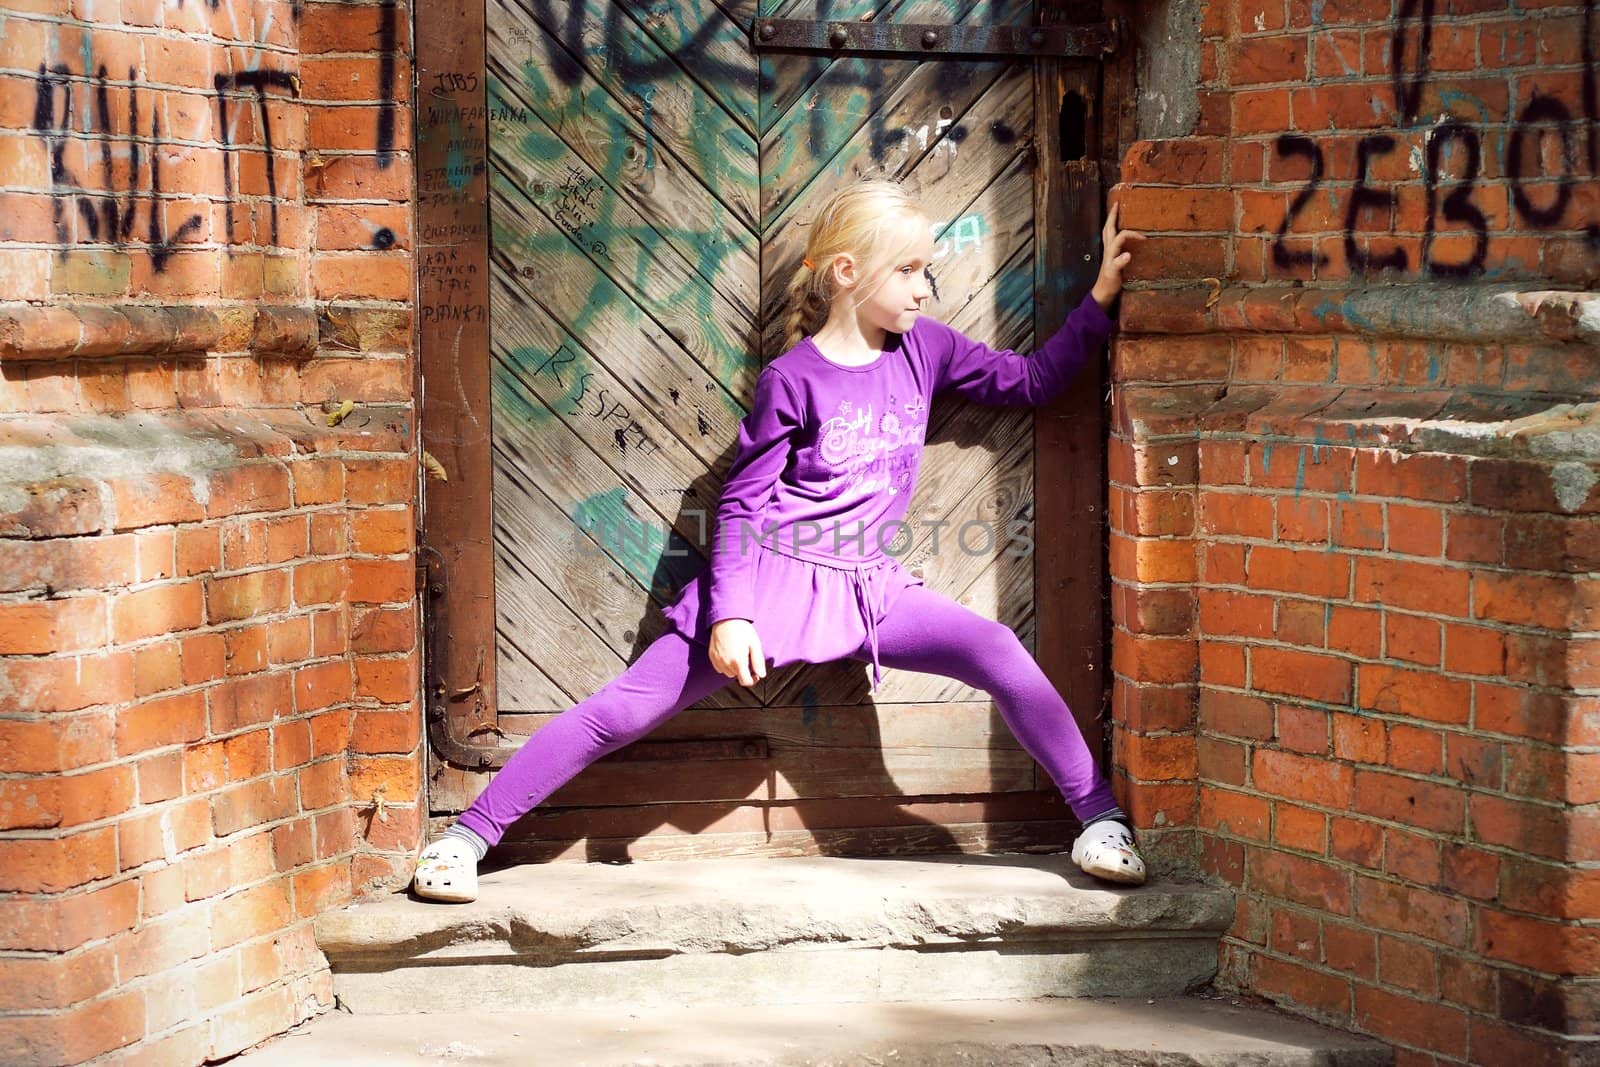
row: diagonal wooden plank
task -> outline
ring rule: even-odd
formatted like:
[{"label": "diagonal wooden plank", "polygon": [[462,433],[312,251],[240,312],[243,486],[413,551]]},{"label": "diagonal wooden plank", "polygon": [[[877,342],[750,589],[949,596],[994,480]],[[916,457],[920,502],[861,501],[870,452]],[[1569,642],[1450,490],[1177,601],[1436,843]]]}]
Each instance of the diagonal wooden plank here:
[{"label": "diagonal wooden plank", "polygon": [[629,16],[639,21],[643,31],[721,106],[729,112],[747,136],[754,138],[758,120],[758,60],[749,45],[749,28],[755,16],[755,0],[721,6],[706,0],[676,0],[672,3],[623,6]]},{"label": "diagonal wooden plank", "polygon": [[[503,108],[493,124],[490,187],[495,223],[507,212],[513,221],[536,210],[546,215],[573,244],[570,249],[558,240],[552,248],[586,258],[661,320],[711,369],[718,380],[731,383],[733,374],[748,367],[754,308],[729,296],[725,289],[753,291],[754,279],[720,287],[703,273],[709,264],[690,258],[696,250],[661,234],[617,191],[531,109]],[[753,262],[728,263],[717,269],[724,275],[736,268],[753,272]]]},{"label": "diagonal wooden plank", "polygon": [[[496,407],[497,417],[513,417],[536,428],[560,422],[588,446],[612,472],[611,479],[651,501],[662,516],[672,509],[715,506],[704,494],[709,477],[707,469],[728,460],[710,451],[709,434],[695,431],[705,416],[692,410],[690,400],[657,409],[653,391],[644,391],[638,379],[628,379],[626,362],[618,374],[587,345],[564,327],[544,308],[527,297],[527,291],[497,264],[492,271],[491,306],[502,311],[492,343],[493,358],[518,386],[495,398],[510,400],[511,408]],[[696,517],[690,516],[672,525],[704,555],[706,539],[699,537]]]},{"label": "diagonal wooden plank", "polygon": [[[675,596],[686,576],[700,567],[691,545],[673,539],[640,517],[626,490],[609,482],[610,473],[567,428],[557,425],[536,426],[512,415],[496,418],[495,487],[496,538],[506,558],[497,569],[497,605],[502,628],[518,634],[520,648],[556,649],[550,660],[528,653],[573,699],[582,699],[620,671],[635,653],[667,627],[658,604]],[[516,411],[520,382],[496,359],[495,398],[501,411]],[[507,709],[530,709],[503,691],[500,704]],[[662,555],[669,549],[686,554],[676,559]]]},{"label": "diagonal wooden plank", "polygon": [[[835,62],[835,58],[808,53],[767,51],[760,54],[760,130],[763,138]],[[906,0],[770,0],[761,3],[761,16],[825,20],[839,22],[871,22],[910,21],[897,13]],[[956,0],[946,6],[943,13],[933,13],[928,22],[959,22],[961,13],[968,9],[973,0]]]},{"label": "diagonal wooden plank", "polygon": [[[538,115],[555,135],[611,187],[625,197],[650,226],[655,239],[671,243],[738,307],[753,308],[757,294],[757,246],[748,223],[718,199],[671,153],[652,151],[653,137],[640,118],[621,105],[562,48],[537,63],[528,60],[513,68],[504,67],[491,55],[489,93],[492,116],[517,115],[522,109]],[[557,147],[546,140],[527,146],[525,154],[536,157]],[[499,150],[499,142],[491,131],[491,151]]]},{"label": "diagonal wooden plank", "polygon": [[[778,82],[779,94],[786,99],[785,112],[762,133],[761,219],[766,230],[781,210],[826,167],[839,172],[849,161],[837,158],[840,149],[860,137],[874,166],[882,168],[890,157],[903,153],[911,141],[923,148],[954,120],[954,112],[994,80],[1006,64],[999,60],[937,60],[842,56],[827,60],[825,68],[804,90]],[[1004,19],[1026,0],[962,0],[954,9],[944,0],[906,0],[878,21],[929,23],[975,23]]]},{"label": "diagonal wooden plank", "polygon": [[[491,63],[497,58],[501,31],[526,34],[531,45],[543,34],[545,57],[532,47],[532,63],[545,59],[552,72],[567,68],[549,62],[554,46],[565,50],[609,95],[612,106],[636,115],[646,132],[646,169],[652,169],[663,155],[672,156],[705,190],[753,229],[757,162],[755,139],[724,104],[723,98],[742,87],[731,85],[718,92],[710,92],[625,11],[626,5],[605,0],[490,0],[509,16],[494,21],[490,41]],[[523,56],[510,52],[511,69]],[[753,84],[742,88],[753,101]]]},{"label": "diagonal wooden plank", "polygon": [[519,286],[518,299],[535,302],[613,367],[613,373],[633,377],[641,398],[705,458],[722,442],[732,442],[752,396],[758,368],[747,352],[733,349],[726,322],[717,323],[674,300],[673,264],[667,256],[651,257],[624,244],[615,255],[630,271],[663,279],[625,287],[573,247],[574,232],[563,233],[545,212],[523,197],[513,181],[497,170],[491,184],[495,194],[493,261]]}]

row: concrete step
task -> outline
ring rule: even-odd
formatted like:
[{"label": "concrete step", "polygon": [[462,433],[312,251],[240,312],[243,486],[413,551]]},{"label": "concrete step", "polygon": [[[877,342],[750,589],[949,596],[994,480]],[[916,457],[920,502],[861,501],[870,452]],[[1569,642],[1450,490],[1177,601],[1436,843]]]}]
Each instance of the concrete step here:
[{"label": "concrete step", "polygon": [[349,1067],[430,1065],[604,1067],[647,1064],[656,1067],[734,1067],[738,1065],[902,1065],[906,1067],[1009,1067],[1015,1065],[1142,1067],[1390,1067],[1394,1056],[1387,1046],[1262,1009],[1191,997],[1152,1000],[1078,998],[816,1006],[783,1006],[730,1009],[725,1006],[545,1012],[364,1015],[330,1012],[232,1061],[240,1067],[290,1067],[326,1063]]},{"label": "concrete step", "polygon": [[1065,855],[977,854],[891,858],[810,857],[643,862],[623,865],[564,863],[522,865],[480,874],[480,900],[454,905],[421,901],[405,893],[323,914],[315,934],[332,967],[336,996],[352,1012],[585,1009],[826,1003],[925,1002],[1079,996],[1164,996],[1200,988],[1215,974],[1219,936],[1233,918],[1231,892],[1191,883],[1111,888],[1081,873]]}]

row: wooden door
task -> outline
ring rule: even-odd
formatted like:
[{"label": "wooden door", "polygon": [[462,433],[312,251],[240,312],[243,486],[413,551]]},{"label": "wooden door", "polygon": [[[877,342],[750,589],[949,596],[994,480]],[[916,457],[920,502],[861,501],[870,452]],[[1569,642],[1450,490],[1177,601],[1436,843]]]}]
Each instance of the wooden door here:
[{"label": "wooden door", "polygon": [[[997,346],[1029,351],[1094,277],[1077,247],[1093,248],[1100,204],[1093,160],[1057,163],[1058,107],[1062,84],[1092,101],[1094,61],[754,52],[751,5],[730,3],[486,0],[482,13],[482,105],[468,55],[477,26],[441,25],[458,39],[444,84],[430,84],[423,13],[419,7],[419,85],[443,104],[418,118],[425,219],[462,239],[420,254],[463,275],[462,254],[483,268],[468,275],[487,322],[466,332],[423,314],[424,438],[447,478],[428,482],[427,538],[432,562],[430,664],[431,808],[459,812],[521,738],[608,681],[666,627],[660,610],[703,565],[720,484],[760,366],[782,352],[783,295],[803,248],[806,214],[834,188],[865,175],[891,175],[917,190],[939,227],[929,313]],[[1063,843],[1068,815],[1050,779],[1020,748],[985,694],[938,676],[889,671],[874,702],[862,666],[848,661],[775,672],[752,691],[732,685],[573,779],[507,835],[506,849],[526,858],[973,850]],[[1053,674],[1095,742],[1102,701],[1099,379],[1087,374],[1075,396],[1053,411],[985,407],[944,396],[934,409],[904,560],[934,588],[1014,628]],[[970,26],[1036,24],[1032,0],[778,1],[760,16]],[[1039,550],[1018,556],[1019,540],[981,536],[1020,522]],[[1042,463],[1050,472],[1050,527],[1039,512]],[[1064,221],[1074,210],[1088,233],[1069,240]]]}]

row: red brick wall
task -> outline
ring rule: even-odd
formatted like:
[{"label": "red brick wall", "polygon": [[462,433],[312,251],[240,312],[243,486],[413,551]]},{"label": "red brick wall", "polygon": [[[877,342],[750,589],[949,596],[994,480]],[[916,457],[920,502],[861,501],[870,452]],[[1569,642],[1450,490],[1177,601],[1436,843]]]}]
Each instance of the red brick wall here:
[{"label": "red brick wall", "polygon": [[1491,294],[1591,287],[1600,276],[1600,187],[1596,167],[1596,18],[1592,6],[1451,0],[1217,0],[1202,9],[1200,128],[1194,138],[1133,144],[1123,163],[1125,224],[1156,235],[1141,249],[1116,348],[1111,502],[1118,760],[1130,802],[1163,866],[1193,866],[1240,889],[1238,920],[1223,942],[1222,981],[1306,1014],[1395,1042],[1402,1064],[1566,1063],[1594,1033],[1600,963],[1600,687],[1600,462],[1598,346],[1600,302]]},{"label": "red brick wall", "polygon": [[414,448],[410,294],[409,11],[393,4],[190,0],[11,0],[0,20],[0,1006],[0,1061],[17,1064],[77,1062],[117,1050],[169,1065],[227,1056],[332,1005],[327,968],[312,939],[312,917],[367,886],[402,876],[419,831],[420,764],[413,556]]}]

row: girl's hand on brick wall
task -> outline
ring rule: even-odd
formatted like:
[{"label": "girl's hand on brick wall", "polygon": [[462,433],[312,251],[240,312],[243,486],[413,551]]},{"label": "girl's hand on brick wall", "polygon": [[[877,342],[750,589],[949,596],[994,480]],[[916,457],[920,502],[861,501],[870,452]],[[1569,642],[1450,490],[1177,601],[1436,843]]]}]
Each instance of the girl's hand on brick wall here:
[{"label": "girl's hand on brick wall", "polygon": [[1122,271],[1132,259],[1132,252],[1124,247],[1131,241],[1143,241],[1147,239],[1146,235],[1137,231],[1118,229],[1116,225],[1121,204],[1113,204],[1109,212],[1102,233],[1104,251],[1102,264],[1091,294],[1104,310],[1108,311],[1120,292],[1123,284]]}]

